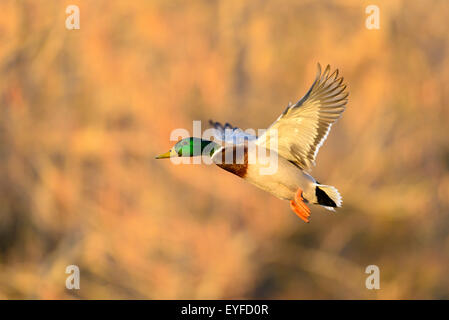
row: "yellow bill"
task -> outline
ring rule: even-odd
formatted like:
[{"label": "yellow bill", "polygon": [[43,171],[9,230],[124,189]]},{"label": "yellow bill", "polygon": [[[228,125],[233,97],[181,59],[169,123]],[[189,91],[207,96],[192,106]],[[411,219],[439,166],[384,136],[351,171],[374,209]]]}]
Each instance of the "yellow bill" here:
[{"label": "yellow bill", "polygon": [[167,152],[157,156],[156,159],[160,159],[169,158],[171,157],[171,151],[169,151]]}]

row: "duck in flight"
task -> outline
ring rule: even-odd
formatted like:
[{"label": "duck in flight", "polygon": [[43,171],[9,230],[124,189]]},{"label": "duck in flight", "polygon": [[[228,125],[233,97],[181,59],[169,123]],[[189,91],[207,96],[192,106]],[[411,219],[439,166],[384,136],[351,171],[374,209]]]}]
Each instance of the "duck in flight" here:
[{"label": "duck in flight", "polygon": [[[217,166],[238,176],[281,199],[289,201],[291,209],[305,222],[309,222],[311,212],[306,203],[320,205],[329,210],[333,211],[342,205],[342,197],[334,186],[320,184],[309,173],[315,162],[318,151],[327,137],[333,123],[340,118],[346,106],[348,94],[342,77],[339,77],[338,69],[332,72],[329,64],[322,73],[320,63],[315,80],[305,96],[295,104],[289,104],[285,110],[271,126],[259,137],[249,134],[238,128],[230,126],[227,122],[224,126],[217,122],[209,121],[214,131],[214,141],[193,137],[182,139],[169,151],[160,155],[155,159],[177,157],[208,156]],[[247,161],[261,149],[277,157],[277,170],[271,174],[261,174],[261,161]],[[231,154],[232,161],[225,161],[226,154]],[[248,148],[248,143],[252,143],[256,148]],[[243,152],[238,152],[240,146]]]}]

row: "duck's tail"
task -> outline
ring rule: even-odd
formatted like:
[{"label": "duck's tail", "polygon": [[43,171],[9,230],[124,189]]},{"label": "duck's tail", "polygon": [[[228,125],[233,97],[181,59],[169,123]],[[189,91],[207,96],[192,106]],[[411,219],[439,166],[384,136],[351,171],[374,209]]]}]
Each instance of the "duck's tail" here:
[{"label": "duck's tail", "polygon": [[341,207],[342,203],[342,198],[338,191],[335,187],[327,185],[323,185],[316,183],[316,187],[315,191],[317,200],[317,203],[322,206],[328,210],[335,211],[334,207]]}]

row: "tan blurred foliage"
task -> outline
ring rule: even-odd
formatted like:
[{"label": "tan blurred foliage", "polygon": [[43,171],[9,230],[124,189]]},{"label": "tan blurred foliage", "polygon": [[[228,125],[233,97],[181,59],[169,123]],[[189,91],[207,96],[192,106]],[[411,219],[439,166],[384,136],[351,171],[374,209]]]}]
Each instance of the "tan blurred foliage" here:
[{"label": "tan blurred foliage", "polygon": [[[0,298],[210,298],[449,298],[449,151],[448,130],[449,118],[448,1],[380,1],[380,30],[365,29],[365,7],[372,2],[355,0],[315,1],[164,1],[12,1],[0,1],[0,211]],[[167,161],[154,161],[154,156],[171,148],[170,131],[176,128],[192,129],[192,120],[224,120],[247,129],[268,127],[289,102],[301,98],[314,79],[317,62],[338,67],[348,83],[350,94],[348,108],[320,152],[314,174],[321,182],[337,186],[344,197],[344,208],[333,214],[314,206],[311,224],[306,225],[290,211],[289,205],[215,167],[192,165],[176,166]],[[371,263],[381,267],[381,291],[366,290],[364,269]],[[65,268],[72,263],[81,268],[81,289],[70,291],[65,288]],[[66,5],[78,4],[81,11],[81,30],[65,29]]]}]

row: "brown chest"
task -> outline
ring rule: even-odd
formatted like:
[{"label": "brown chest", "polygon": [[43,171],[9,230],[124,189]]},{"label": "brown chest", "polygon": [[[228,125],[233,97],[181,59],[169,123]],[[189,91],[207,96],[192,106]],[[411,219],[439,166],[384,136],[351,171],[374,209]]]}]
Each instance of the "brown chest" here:
[{"label": "brown chest", "polygon": [[233,146],[235,147],[226,148],[216,157],[215,162],[219,167],[238,176],[243,178],[246,176],[248,168],[248,149],[246,146],[242,147],[242,146],[237,147]]}]

